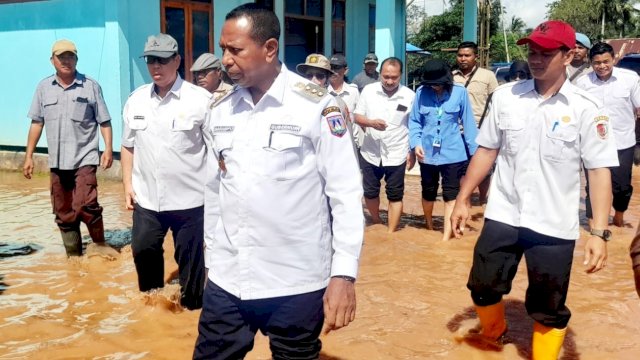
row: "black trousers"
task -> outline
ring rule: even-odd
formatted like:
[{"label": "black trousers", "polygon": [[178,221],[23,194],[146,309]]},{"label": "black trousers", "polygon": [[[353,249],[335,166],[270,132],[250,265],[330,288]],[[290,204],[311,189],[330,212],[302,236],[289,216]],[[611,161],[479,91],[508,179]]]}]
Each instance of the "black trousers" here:
[{"label": "black trousers", "polygon": [[242,300],[227,292],[209,280],[205,289],[203,308],[200,317],[198,328],[199,333],[194,350],[193,359],[242,359],[253,348],[255,335],[258,330],[268,336],[273,359],[318,359],[321,348],[320,334],[324,320],[323,299],[325,289],[303,294],[255,300]]},{"label": "black trousers", "polygon": [[526,292],[525,306],[530,317],[548,327],[565,328],[572,314],[565,304],[569,285],[575,241],[556,238],[540,234],[526,228],[512,226],[487,218],[474,250],[473,263],[467,285],[475,304],[479,306],[488,306],[498,303],[511,289],[512,282],[516,274],[519,262],[525,254],[529,284]]},{"label": "black trousers", "polygon": [[138,277],[138,283],[140,291],[146,291],[156,288],[164,288],[164,272],[163,241],[170,228],[172,232],[175,250],[174,258],[179,268],[179,282],[181,286],[181,304],[191,310],[201,308],[205,276],[204,261],[203,210],[203,206],[191,209],[159,212],[151,211],[135,205],[133,215],[132,242],[131,246]]},{"label": "black trousers", "polygon": [[[619,212],[627,211],[633,190],[633,186],[631,185],[632,177],[632,171],[634,152],[635,146],[618,151],[619,166],[610,168],[611,174],[613,198],[613,208]],[[586,195],[585,200],[586,214],[587,218],[592,219],[593,217],[589,194],[589,183],[588,174],[585,169],[586,186],[585,187]]]}]

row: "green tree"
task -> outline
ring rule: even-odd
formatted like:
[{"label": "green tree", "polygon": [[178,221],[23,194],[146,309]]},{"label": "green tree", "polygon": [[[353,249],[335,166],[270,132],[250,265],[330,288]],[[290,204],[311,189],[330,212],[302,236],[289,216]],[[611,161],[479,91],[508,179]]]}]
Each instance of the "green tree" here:
[{"label": "green tree", "polygon": [[640,3],[638,0],[556,0],[548,5],[548,10],[547,15],[549,19],[563,20],[571,24],[578,31],[586,34],[592,39],[597,39],[619,37],[632,37],[638,35],[638,23],[640,19],[640,13],[633,5]]}]

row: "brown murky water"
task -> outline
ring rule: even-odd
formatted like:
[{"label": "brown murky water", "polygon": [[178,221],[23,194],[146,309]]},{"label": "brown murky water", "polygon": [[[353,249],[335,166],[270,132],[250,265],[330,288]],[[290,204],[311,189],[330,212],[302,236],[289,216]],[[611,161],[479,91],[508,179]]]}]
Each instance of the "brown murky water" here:
[{"label": "brown murky water", "polygon": [[[111,261],[97,257],[67,260],[50,209],[47,174],[26,182],[18,173],[0,172],[0,241],[15,244],[37,243],[43,248],[34,254],[0,259],[0,359],[190,359],[197,332],[198,312],[182,311],[173,301],[177,287],[173,284],[156,294],[140,294],[137,290],[135,271],[129,247],[125,245],[119,258]],[[482,224],[481,207],[474,207],[474,221],[464,239],[442,243],[439,232],[422,230],[419,179],[412,177],[407,180],[407,198],[402,230],[387,236],[385,226],[375,225],[367,228],[357,289],[358,309],[356,321],[347,328],[323,337],[323,359],[528,359],[530,354],[531,320],[527,317],[523,302],[526,285],[526,272],[520,269],[511,294],[506,298],[509,335],[513,342],[500,353],[483,352],[455,342],[455,335],[476,324],[466,283],[474,243]],[[627,249],[635,230],[630,226],[614,230],[614,240],[610,243],[608,265],[605,271],[592,275],[585,274],[582,265],[582,241],[577,244],[568,304],[573,313],[561,359],[640,359],[640,301],[635,292]],[[131,214],[124,210],[120,182],[100,181],[100,200],[105,209],[105,224],[110,242],[123,244],[128,242]],[[636,189],[626,221],[636,226],[640,212],[640,182],[636,180]],[[267,340],[260,335],[248,359],[269,359]],[[176,266],[169,254],[166,260],[168,280]],[[436,224],[441,226],[442,202],[435,205]]]}]

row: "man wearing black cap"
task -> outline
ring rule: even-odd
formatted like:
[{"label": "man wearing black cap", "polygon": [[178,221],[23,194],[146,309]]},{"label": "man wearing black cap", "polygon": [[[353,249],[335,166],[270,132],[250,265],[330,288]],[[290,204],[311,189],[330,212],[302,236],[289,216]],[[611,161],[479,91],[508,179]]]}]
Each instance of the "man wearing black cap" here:
[{"label": "man wearing black cap", "polygon": [[123,114],[124,123],[121,152],[121,158],[126,208],[133,211],[132,241],[131,245],[140,292],[164,287],[164,270],[163,243],[166,233],[171,229],[175,248],[174,257],[178,265],[181,290],[181,305],[192,310],[202,307],[202,296],[205,280],[203,226],[204,192],[206,176],[206,148],[203,137],[203,130],[206,126],[206,113],[211,94],[204,89],[184,81],[177,72],[181,61],[176,40],[168,35],[162,33],[148,38],[144,48],[143,56],[153,82],[140,87],[131,94],[124,107]]},{"label": "man wearing black cap", "polygon": [[361,93],[364,87],[369,84],[377,82],[379,78],[379,74],[376,69],[378,64],[378,59],[375,53],[370,53],[365,56],[364,61],[364,69],[354,77],[353,83],[358,87],[358,91]]},{"label": "man wearing black cap", "polygon": [[[347,107],[350,115],[352,117],[359,98],[359,93],[357,85],[345,82],[345,79],[349,69],[347,65],[346,58],[341,54],[333,54],[330,59],[330,65],[333,73],[329,78],[329,83],[328,90],[330,94],[343,100]],[[352,123],[352,131],[357,148],[361,146],[364,132],[360,126],[355,123],[351,117]]]},{"label": "man wearing black cap", "polygon": [[594,273],[602,269],[607,263],[608,215],[611,199],[611,180],[609,167],[618,165],[615,140],[609,133],[610,125],[596,99],[567,81],[565,68],[574,56],[575,32],[569,24],[555,20],[542,23],[528,37],[518,40],[517,45],[528,45],[528,60],[533,79],[506,84],[495,91],[476,141],[479,146],[463,180],[451,221],[457,237],[461,237],[468,214],[467,204],[472,192],[496,162],[483,228],[475,246],[472,266],[467,285],[470,290],[481,327],[465,335],[462,340],[486,348],[501,349],[507,329],[503,296],[509,293],[521,258],[525,255],[529,281],[524,307],[533,319],[532,359],[537,360],[558,358],[571,314],[566,304],[575,244],[580,235],[578,212],[580,200],[581,165],[586,166],[592,185],[591,195],[594,215],[594,227],[585,242],[583,263],[587,273]]}]

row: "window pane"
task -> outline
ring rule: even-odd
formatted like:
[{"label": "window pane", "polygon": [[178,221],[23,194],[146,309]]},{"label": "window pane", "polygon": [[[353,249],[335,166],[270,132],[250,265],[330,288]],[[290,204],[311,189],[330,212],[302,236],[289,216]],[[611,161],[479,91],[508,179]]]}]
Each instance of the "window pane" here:
[{"label": "window pane", "polygon": [[256,3],[263,6],[268,9],[272,10],[273,12],[274,8],[274,0],[256,0]]},{"label": "window pane", "polygon": [[304,2],[300,0],[286,0],[285,7],[285,13],[293,14],[304,15],[304,10],[303,8]]},{"label": "window pane", "polygon": [[322,22],[318,21],[308,20],[286,17],[285,20],[285,64],[290,69],[294,69],[297,64],[305,62],[306,56],[312,53],[324,53],[323,40],[323,31]]},{"label": "window pane", "polygon": [[376,11],[376,10],[375,6],[370,6],[369,9],[369,26],[371,27],[375,27]]},{"label": "window pane", "polygon": [[209,48],[209,36],[211,32],[209,26],[210,25],[209,12],[197,11],[192,11],[193,45],[192,51],[193,57],[193,61],[203,53],[208,52],[212,49]]},{"label": "window pane", "polygon": [[333,27],[333,49],[332,53],[345,53],[344,44],[344,28],[343,26],[338,24],[334,24]]},{"label": "window pane", "polygon": [[319,17],[323,17],[323,0],[306,0],[306,15],[311,16]]},{"label": "window pane", "polygon": [[333,1],[332,8],[332,19],[335,20],[345,20],[345,3],[344,1],[332,0]]},{"label": "window pane", "polygon": [[[165,7],[166,33],[170,35],[177,41],[180,55],[183,55],[185,47],[185,12],[183,8],[179,8]],[[184,58],[182,58],[179,70],[180,75],[184,78]]]}]

